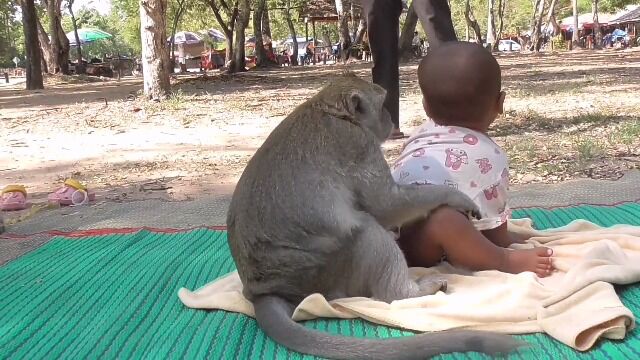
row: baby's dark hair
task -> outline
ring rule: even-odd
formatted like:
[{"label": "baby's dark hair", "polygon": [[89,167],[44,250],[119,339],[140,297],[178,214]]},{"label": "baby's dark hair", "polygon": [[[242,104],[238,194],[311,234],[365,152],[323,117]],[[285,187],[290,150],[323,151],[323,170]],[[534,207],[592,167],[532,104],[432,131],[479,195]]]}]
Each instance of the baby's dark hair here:
[{"label": "baby's dark hair", "polygon": [[428,115],[435,121],[443,124],[452,123],[461,123],[483,119],[494,109],[499,98],[501,89],[501,72],[500,67],[495,58],[488,51],[478,44],[466,42],[447,42],[429,52],[422,60],[418,68],[419,83],[428,111]]}]

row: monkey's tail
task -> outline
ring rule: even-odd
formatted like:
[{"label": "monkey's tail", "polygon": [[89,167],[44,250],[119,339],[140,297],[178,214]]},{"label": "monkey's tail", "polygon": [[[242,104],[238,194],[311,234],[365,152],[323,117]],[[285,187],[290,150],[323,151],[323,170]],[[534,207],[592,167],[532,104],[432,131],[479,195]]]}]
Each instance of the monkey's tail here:
[{"label": "monkey's tail", "polygon": [[486,332],[457,330],[380,340],[337,336],[306,328],[292,320],[293,306],[284,299],[274,296],[262,296],[253,301],[257,321],[264,332],[276,342],[288,348],[301,353],[332,359],[368,359],[403,360],[423,359],[444,353],[473,351],[491,354],[506,353],[526,345],[526,343],[518,341],[509,336]]}]

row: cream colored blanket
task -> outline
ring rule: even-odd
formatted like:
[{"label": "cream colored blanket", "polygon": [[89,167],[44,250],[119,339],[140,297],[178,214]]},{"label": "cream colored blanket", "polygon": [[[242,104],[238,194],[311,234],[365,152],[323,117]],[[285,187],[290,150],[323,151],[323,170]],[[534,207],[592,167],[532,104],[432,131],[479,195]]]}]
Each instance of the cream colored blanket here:
[{"label": "cream colored blanket", "polygon": [[[322,295],[316,294],[307,297],[296,309],[293,317],[295,321],[312,319],[317,317],[350,318],[360,317],[375,323],[425,332],[461,328],[484,330],[513,334],[544,332],[571,347],[582,351],[590,349],[599,338],[622,339],[635,325],[634,314],[622,304],[611,284],[627,284],[640,281],[640,228],[621,225],[609,228],[602,228],[585,221],[576,221],[564,227],[545,231],[534,231],[530,219],[512,221],[508,226],[511,231],[530,236],[528,243],[516,246],[527,247],[543,244],[554,249],[554,264],[559,271],[547,278],[537,278],[533,273],[509,274],[496,271],[465,273],[445,263],[433,268],[412,268],[412,275],[416,277],[426,273],[436,274],[449,282],[447,292],[419,298],[400,300],[390,304],[366,298],[348,298],[327,302]],[[177,294],[187,307],[202,309],[220,309],[254,316],[253,307],[242,295],[242,285],[237,273],[233,272],[193,292],[183,288]]]}]

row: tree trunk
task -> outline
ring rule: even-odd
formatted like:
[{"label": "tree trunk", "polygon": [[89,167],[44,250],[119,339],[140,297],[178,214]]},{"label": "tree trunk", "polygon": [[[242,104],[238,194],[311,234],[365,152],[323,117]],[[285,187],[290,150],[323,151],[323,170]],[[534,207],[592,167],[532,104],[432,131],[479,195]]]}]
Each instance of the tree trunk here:
[{"label": "tree trunk", "polygon": [[554,35],[556,35],[560,34],[562,29],[558,22],[557,22],[555,14],[551,17],[550,23],[554,29]]},{"label": "tree trunk", "polygon": [[82,57],[82,53],[80,39],[79,37],[77,24],[75,16],[73,12],[73,5],[75,0],[68,0],[68,8],[71,18],[76,42],[77,58],[77,64],[75,70],[76,74],[85,74],[85,68]]},{"label": "tree trunk", "polygon": [[350,29],[354,32],[350,33],[350,39],[355,39],[356,31],[359,19],[356,16],[354,4],[354,1],[350,1],[350,11],[349,11],[351,18],[351,22]]},{"label": "tree trunk", "polygon": [[545,0],[537,0],[536,5],[536,9],[534,12],[534,16],[532,29],[531,42],[531,49],[529,50],[539,52],[542,44],[541,29],[542,31],[542,21],[545,11]]},{"label": "tree trunk", "polygon": [[238,15],[236,19],[235,30],[235,41],[233,47],[233,51],[231,63],[229,67],[229,72],[233,73],[246,71],[245,52],[245,30],[249,22],[250,12],[249,0],[238,0]]},{"label": "tree trunk", "polygon": [[366,20],[364,16],[361,16],[360,20],[359,21],[357,29],[355,33],[354,40],[354,44],[357,45],[361,44],[363,40],[364,36],[366,32],[367,26]]},{"label": "tree trunk", "polygon": [[[351,38],[349,28],[349,20],[344,9],[342,0],[335,0],[336,11],[337,11],[339,22],[339,36],[340,50],[342,60],[345,61],[348,59],[350,53],[351,45]],[[331,44],[328,45],[331,46]]]},{"label": "tree trunk", "polygon": [[58,40],[58,33],[56,25],[57,18],[55,8],[57,0],[50,0],[46,3],[47,9],[47,13],[49,20],[49,29],[51,49],[53,56],[51,64],[50,63],[52,73],[57,73],[61,71],[60,56],[59,58],[60,48],[60,44]]},{"label": "tree trunk", "polygon": [[42,49],[43,48],[40,48],[41,64],[41,71],[44,73],[48,73],[48,65],[46,60],[45,59],[45,54]]},{"label": "tree trunk", "polygon": [[268,5],[264,7],[261,26],[262,24],[262,31],[263,35],[269,40],[267,47],[269,52],[273,53],[272,35],[271,30],[270,17],[269,12]]},{"label": "tree trunk", "polygon": [[495,37],[495,23],[494,14],[495,0],[488,0],[488,5],[487,28],[487,33],[486,38],[487,48],[492,51],[494,50],[494,46],[496,42]]},{"label": "tree trunk", "polygon": [[268,62],[268,58],[264,47],[262,27],[263,12],[264,14],[266,0],[256,0],[253,16],[253,25],[255,41],[255,46],[256,66],[265,66]]},{"label": "tree trunk", "polygon": [[482,45],[483,41],[482,40],[482,32],[478,23],[471,9],[470,0],[466,0],[465,5],[465,17],[467,25],[474,31],[476,43]]},{"label": "tree trunk", "polygon": [[34,0],[23,0],[20,2],[22,15],[23,29],[25,40],[26,64],[26,89],[29,90],[44,89],[41,65],[41,57],[38,38],[37,16],[34,3]]},{"label": "tree trunk", "polygon": [[[322,41],[326,44],[332,44],[332,41],[329,32],[325,29],[322,34]],[[325,48],[325,53],[331,53],[332,46],[329,46],[329,48]]]},{"label": "tree trunk", "polygon": [[554,36],[558,34],[560,32],[559,27],[556,21],[555,20],[555,12],[557,4],[557,0],[552,0],[549,8],[546,23],[548,29],[551,25],[553,28],[553,34]]},{"label": "tree trunk", "polygon": [[572,47],[575,48],[579,46],[579,39],[578,18],[578,9],[577,0],[572,0],[573,18],[573,24],[572,43]]},{"label": "tree trunk", "polygon": [[229,64],[232,60],[233,50],[233,31],[230,31],[230,33],[225,32],[225,36],[226,40],[225,39],[226,44],[225,53],[225,64]]},{"label": "tree trunk", "polygon": [[602,41],[602,35],[600,30],[600,26],[598,16],[598,0],[592,0],[593,22],[593,32],[595,36],[593,37],[594,43],[594,49],[600,49],[601,47],[600,45]]},{"label": "tree trunk", "polygon": [[[42,65],[42,71],[47,73],[52,71],[53,53],[49,41],[49,37],[40,20],[37,16],[37,11],[36,14],[36,18],[38,33],[38,37],[41,51]],[[21,6],[22,1],[19,1]]]},{"label": "tree trunk", "polygon": [[60,9],[61,5],[61,0],[48,0],[46,3],[50,26],[49,35],[51,39],[51,46],[53,57],[51,66],[54,73],[58,73],[69,74],[69,69],[68,63],[69,57],[69,43],[61,24],[61,13]]},{"label": "tree trunk", "polygon": [[506,7],[506,0],[498,0],[498,24],[496,34],[496,38],[497,42],[495,43],[499,44],[499,41],[502,37],[503,32],[504,28],[504,15]]},{"label": "tree trunk", "polygon": [[262,17],[262,32],[267,38],[272,39],[271,27],[270,20],[270,16],[268,6],[265,6],[264,9]]},{"label": "tree trunk", "polygon": [[170,49],[169,71],[172,73],[175,71],[175,36],[177,29],[178,24],[183,13],[185,8],[185,0],[177,0],[176,3],[177,9],[175,12],[171,30],[170,45],[169,49]]},{"label": "tree trunk", "polygon": [[290,56],[290,62],[292,66],[298,65],[298,47],[297,36],[294,24],[292,20],[291,11],[291,0],[286,0],[285,15],[286,19],[293,42],[293,46],[292,53]]},{"label": "tree trunk", "polygon": [[142,65],[144,84],[144,93],[149,99],[156,100],[162,100],[170,93],[169,64],[168,53],[166,47],[166,20],[167,0],[141,0],[139,9],[140,13],[141,27],[142,51]]},{"label": "tree trunk", "polygon": [[[229,64],[232,60],[233,48],[233,36],[236,19],[238,15],[238,2],[235,0],[231,7],[229,5],[225,0],[220,0],[220,5],[214,0],[206,0],[212,10],[216,19],[224,34],[226,39],[225,64]],[[222,11],[223,9],[228,19],[228,23],[222,15]]]},{"label": "tree trunk", "polygon": [[65,32],[64,31],[61,24],[61,20],[58,23],[58,28],[60,43],[60,53],[61,73],[65,74],[69,74],[69,70],[70,48],[70,44]]},{"label": "tree trunk", "polygon": [[414,33],[418,22],[418,17],[415,11],[414,6],[412,1],[409,7],[406,16],[404,24],[402,28],[399,40],[399,59],[404,60],[409,59],[412,55],[412,42],[414,37]]}]

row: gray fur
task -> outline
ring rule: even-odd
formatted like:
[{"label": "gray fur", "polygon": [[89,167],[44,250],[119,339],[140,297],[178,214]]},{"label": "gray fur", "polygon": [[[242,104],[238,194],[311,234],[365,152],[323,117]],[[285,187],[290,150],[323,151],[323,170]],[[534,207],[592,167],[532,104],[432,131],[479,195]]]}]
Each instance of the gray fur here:
[{"label": "gray fur", "polygon": [[309,330],[293,322],[290,317],[295,305],[310,294],[321,293],[328,299],[362,296],[389,301],[434,293],[447,285],[436,279],[419,279],[420,285],[409,278],[407,263],[390,229],[424,218],[437,207],[447,205],[477,217],[477,207],[467,196],[446,186],[401,186],[396,184],[380,148],[393,127],[389,114],[383,108],[385,90],[352,75],[346,75],[325,87],[315,96],[297,108],[276,127],[249,162],[236,187],[228,214],[228,240],[244,289],[244,295],[255,304],[257,321],[268,335],[284,345],[300,352],[331,358],[419,358],[443,352],[460,351],[500,352],[512,349],[518,344],[507,336],[469,332],[423,335],[401,340],[367,340],[332,336]]}]

